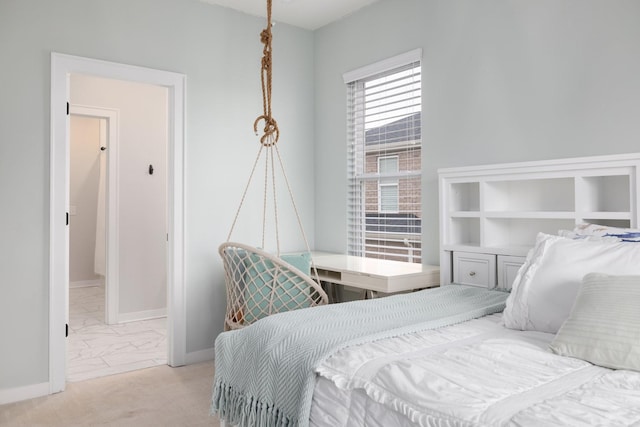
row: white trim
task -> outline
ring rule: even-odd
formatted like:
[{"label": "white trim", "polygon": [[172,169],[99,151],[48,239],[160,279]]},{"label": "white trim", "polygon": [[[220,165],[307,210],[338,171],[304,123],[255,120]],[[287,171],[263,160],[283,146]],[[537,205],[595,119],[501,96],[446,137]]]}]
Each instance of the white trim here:
[{"label": "white trim", "polygon": [[95,279],[91,280],[73,281],[69,282],[69,288],[73,288],[96,287],[101,285],[103,280],[99,279]]},{"label": "white trim", "polygon": [[502,175],[508,173],[512,168],[515,173],[531,172],[552,171],[562,169],[571,170],[591,167],[598,168],[602,167],[600,163],[605,162],[610,163],[609,167],[616,167],[622,165],[635,165],[640,159],[640,153],[632,153],[628,154],[618,154],[587,157],[567,158],[547,160],[530,161],[511,163],[468,166],[444,168],[439,168],[436,172],[440,175],[446,176],[450,174],[459,175],[474,175],[478,172],[484,172],[489,175],[494,173]]},{"label": "white trim", "polygon": [[119,313],[117,321],[119,323],[123,323],[161,318],[167,316],[167,308],[160,308],[162,309],[148,310],[135,312],[125,313]]},{"label": "white trim", "polygon": [[186,83],[186,76],[182,74],[56,53],[51,53],[51,109],[50,178],[49,317],[49,393],[65,390],[66,357],[64,333],[67,313],[68,259],[68,229],[65,225],[68,202],[68,161],[69,149],[68,144],[69,124],[65,106],[69,99],[69,76],[73,73],[158,85],[169,88],[168,114],[169,118],[168,175],[168,219],[169,241],[167,258],[168,328],[167,332],[168,348],[168,364],[172,366],[184,365],[186,352],[186,328],[184,238],[184,183]]},{"label": "white trim", "polygon": [[422,60],[422,49],[418,48],[408,52],[365,66],[359,68],[351,71],[345,72],[343,76],[344,83],[350,83],[380,73],[415,62]]},{"label": "white trim", "polygon": [[185,359],[185,364],[189,365],[203,362],[207,361],[214,360],[215,352],[215,348],[210,348],[206,349],[187,353]]},{"label": "white trim", "polygon": [[46,383],[42,383],[19,387],[4,389],[0,389],[0,405],[7,404],[39,397],[49,394],[50,386],[48,382]]},{"label": "white trim", "polygon": [[119,168],[117,167],[119,146],[119,110],[110,108],[87,106],[72,104],[70,108],[70,114],[107,119],[107,178],[105,195],[107,208],[106,217],[106,263],[107,269],[105,279],[105,323],[114,324],[118,322],[119,300],[119,258],[118,254],[119,240],[118,202],[119,198]]}]

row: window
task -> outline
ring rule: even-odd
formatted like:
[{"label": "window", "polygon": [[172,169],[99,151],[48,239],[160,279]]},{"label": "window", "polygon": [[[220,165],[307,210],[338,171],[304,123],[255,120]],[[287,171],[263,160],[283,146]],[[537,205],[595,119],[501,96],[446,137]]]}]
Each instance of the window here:
[{"label": "window", "polygon": [[378,172],[381,177],[378,186],[378,212],[394,213],[398,213],[399,205],[399,187],[397,179],[386,179],[382,178],[387,174],[395,174],[399,172],[398,163],[398,156],[380,156],[378,159]]},{"label": "window", "polygon": [[349,73],[344,76],[348,91],[348,223],[348,253],[354,255],[421,263],[421,80],[420,49]]},{"label": "window", "polygon": [[378,205],[379,205],[378,211],[382,213],[398,213],[399,197],[399,188],[397,183],[380,183],[378,190],[379,201]]}]

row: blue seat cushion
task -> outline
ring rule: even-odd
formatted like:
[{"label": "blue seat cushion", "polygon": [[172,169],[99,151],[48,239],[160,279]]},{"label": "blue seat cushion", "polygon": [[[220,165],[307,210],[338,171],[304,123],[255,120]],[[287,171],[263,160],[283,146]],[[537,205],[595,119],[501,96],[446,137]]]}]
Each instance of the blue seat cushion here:
[{"label": "blue seat cushion", "polygon": [[[250,324],[270,314],[288,311],[293,309],[311,306],[308,287],[299,285],[305,281],[300,277],[287,270],[282,270],[278,273],[275,265],[270,261],[255,254],[250,254],[250,262],[246,265],[245,278],[245,305],[244,322]],[[308,275],[311,268],[311,257],[309,253],[296,255],[281,255],[282,260]],[[271,302],[273,304],[271,310],[268,309]],[[273,278],[276,273],[278,278]]]}]

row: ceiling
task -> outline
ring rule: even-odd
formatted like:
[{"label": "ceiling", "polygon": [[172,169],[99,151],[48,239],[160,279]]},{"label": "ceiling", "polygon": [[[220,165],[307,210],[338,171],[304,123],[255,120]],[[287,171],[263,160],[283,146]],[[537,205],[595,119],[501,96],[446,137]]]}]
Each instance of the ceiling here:
[{"label": "ceiling", "polygon": [[[337,20],[379,0],[273,0],[272,7],[272,21],[281,22],[311,30],[314,30]],[[233,9],[256,16],[266,17],[266,0],[199,0],[206,3],[214,4]]]}]

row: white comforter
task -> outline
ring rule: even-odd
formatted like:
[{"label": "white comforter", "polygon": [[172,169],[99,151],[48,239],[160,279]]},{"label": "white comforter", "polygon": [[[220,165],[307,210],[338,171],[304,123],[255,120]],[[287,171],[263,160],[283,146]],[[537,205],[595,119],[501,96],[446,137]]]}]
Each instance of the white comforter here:
[{"label": "white comforter", "polygon": [[319,377],[315,388],[310,422],[315,426],[370,426],[374,427],[409,426],[548,426],[640,426],[640,373],[620,370],[616,371],[594,366],[581,360],[554,355],[546,349],[554,335],[544,333],[512,331],[499,325],[500,315],[494,315],[453,326],[379,341],[342,350],[331,357],[318,368]]}]

